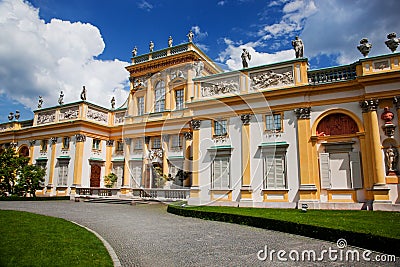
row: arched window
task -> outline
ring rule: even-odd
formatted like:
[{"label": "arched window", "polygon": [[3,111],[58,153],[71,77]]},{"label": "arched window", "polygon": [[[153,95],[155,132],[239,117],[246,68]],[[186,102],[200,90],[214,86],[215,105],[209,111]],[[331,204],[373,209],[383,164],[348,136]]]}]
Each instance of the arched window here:
[{"label": "arched window", "polygon": [[162,81],[160,81],[156,84],[155,89],[155,105],[154,112],[163,112],[165,107],[165,83]]},{"label": "arched window", "polygon": [[359,130],[357,125],[355,121],[349,116],[345,114],[341,113],[336,113],[325,116],[319,123],[316,130],[317,136],[321,136],[340,135],[353,134],[357,133]]},{"label": "arched window", "polygon": [[25,157],[29,157],[29,151],[28,147],[24,146],[22,147],[21,147],[18,153],[19,155]]}]

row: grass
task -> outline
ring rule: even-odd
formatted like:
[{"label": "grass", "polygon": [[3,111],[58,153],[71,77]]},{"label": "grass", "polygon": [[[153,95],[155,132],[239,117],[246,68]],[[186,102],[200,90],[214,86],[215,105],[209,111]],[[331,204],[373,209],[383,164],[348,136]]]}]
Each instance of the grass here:
[{"label": "grass", "polygon": [[226,214],[233,214],[272,219],[297,223],[302,224],[329,228],[373,235],[400,239],[400,213],[396,212],[372,211],[337,210],[310,210],[303,212],[297,209],[272,209],[250,208],[223,207],[213,206],[200,206],[192,207],[186,206],[185,209]]},{"label": "grass", "polygon": [[34,214],[26,212],[6,210],[0,210],[0,266],[113,266],[112,260],[103,244],[94,234],[79,226],[63,219]]}]

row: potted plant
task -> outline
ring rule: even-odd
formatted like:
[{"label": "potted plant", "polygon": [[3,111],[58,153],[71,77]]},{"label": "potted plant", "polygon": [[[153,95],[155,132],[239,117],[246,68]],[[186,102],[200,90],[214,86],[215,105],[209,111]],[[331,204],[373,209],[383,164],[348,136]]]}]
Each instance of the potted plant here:
[{"label": "potted plant", "polygon": [[109,188],[113,188],[118,179],[117,175],[113,173],[112,173],[108,174],[108,175],[104,177],[104,183],[105,187]]}]

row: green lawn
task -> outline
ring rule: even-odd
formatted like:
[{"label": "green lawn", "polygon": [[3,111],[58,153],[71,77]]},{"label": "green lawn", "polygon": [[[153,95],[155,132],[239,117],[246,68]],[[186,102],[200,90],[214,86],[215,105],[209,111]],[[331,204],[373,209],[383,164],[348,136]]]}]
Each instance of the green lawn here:
[{"label": "green lawn", "polygon": [[192,207],[186,206],[185,209],[213,212],[221,213],[234,214],[274,219],[298,223],[330,228],[374,235],[400,239],[400,212],[369,211],[327,210],[309,210],[306,212],[296,209],[281,209],[247,208],[204,206]]},{"label": "green lawn", "polygon": [[79,226],[62,219],[24,212],[16,211],[0,210],[0,266],[113,266],[112,260],[103,244],[94,234]]}]

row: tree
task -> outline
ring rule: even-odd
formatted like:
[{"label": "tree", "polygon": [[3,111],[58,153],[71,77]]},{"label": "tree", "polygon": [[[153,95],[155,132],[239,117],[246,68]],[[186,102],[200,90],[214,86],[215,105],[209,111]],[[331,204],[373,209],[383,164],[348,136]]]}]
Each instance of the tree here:
[{"label": "tree", "polygon": [[31,194],[31,196],[36,197],[35,192],[43,186],[40,185],[44,182],[45,170],[45,169],[39,166],[33,165],[27,165],[22,168],[18,178],[17,180],[18,182],[16,186],[15,190],[18,195],[21,195],[26,196],[27,194]]},{"label": "tree", "polygon": [[2,195],[6,195],[7,193],[10,195],[14,194],[15,186],[17,182],[17,178],[22,168],[28,164],[29,158],[19,156],[13,148],[8,148],[0,153],[0,191]]},{"label": "tree", "polygon": [[35,196],[35,191],[40,188],[40,184],[44,181],[45,171],[44,169],[38,166],[32,165],[28,165],[29,158],[18,155],[13,148],[7,148],[0,153],[0,195],[12,195],[16,194],[25,196],[29,193]]}]

